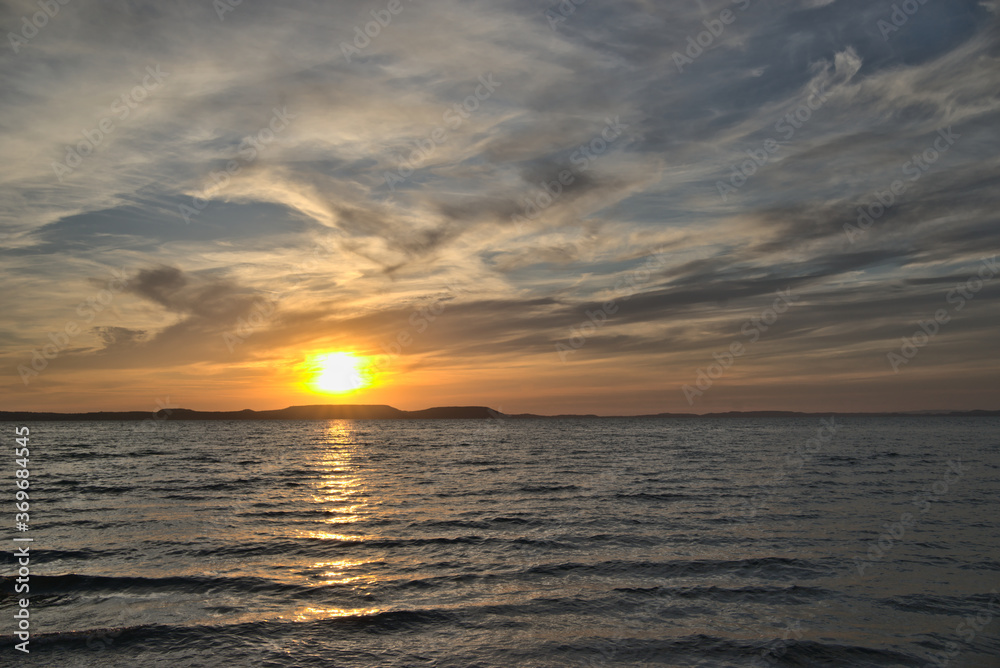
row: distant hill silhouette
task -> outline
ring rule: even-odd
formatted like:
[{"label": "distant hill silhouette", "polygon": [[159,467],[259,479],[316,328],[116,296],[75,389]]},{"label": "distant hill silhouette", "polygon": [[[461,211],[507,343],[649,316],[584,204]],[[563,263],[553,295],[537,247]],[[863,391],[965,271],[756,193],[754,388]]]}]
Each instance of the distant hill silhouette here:
[{"label": "distant hill silhouette", "polygon": [[[275,410],[256,411],[248,409],[240,411],[199,411],[182,408],[159,410],[155,414],[158,419],[179,420],[296,420],[363,419],[550,419],[573,418],[606,419],[614,416],[580,415],[563,415],[547,416],[531,414],[504,415],[487,407],[475,406],[438,407],[415,411],[403,411],[387,405],[307,405]],[[918,417],[941,416],[966,417],[1000,417],[1000,411],[973,410],[969,411],[919,411],[903,413],[807,413],[784,411],[729,412],[700,414],[688,413],[664,413],[648,415],[617,417],[694,419],[701,418],[783,417]],[[155,413],[146,411],[69,413],[0,411],[0,421],[122,421],[150,419]]]},{"label": "distant hill silhouette", "polygon": [[[481,419],[502,415],[486,407],[467,406],[463,407],[441,407],[415,411],[403,411],[387,405],[307,405],[275,410],[255,411],[248,409],[240,411],[199,411],[183,408],[158,410],[155,414],[158,419],[181,420],[318,420],[341,419]],[[146,411],[69,413],[31,412],[12,412],[0,411],[0,421],[121,421],[150,419],[155,413]]]}]

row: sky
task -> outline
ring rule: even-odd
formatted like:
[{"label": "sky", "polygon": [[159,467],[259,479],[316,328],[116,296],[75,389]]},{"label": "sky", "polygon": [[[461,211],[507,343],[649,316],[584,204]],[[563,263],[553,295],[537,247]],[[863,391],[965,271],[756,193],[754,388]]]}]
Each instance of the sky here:
[{"label": "sky", "polygon": [[[0,2],[4,44],[0,53],[0,305],[1,410],[273,409],[320,403],[388,404],[406,410],[452,405],[485,405],[504,412],[632,414],[742,410],[860,411],[1000,408],[998,355],[1000,210],[1000,1],[948,0],[620,1],[420,0],[100,2]],[[360,359],[368,386],[346,394],[316,388],[319,359],[334,352]]]}]

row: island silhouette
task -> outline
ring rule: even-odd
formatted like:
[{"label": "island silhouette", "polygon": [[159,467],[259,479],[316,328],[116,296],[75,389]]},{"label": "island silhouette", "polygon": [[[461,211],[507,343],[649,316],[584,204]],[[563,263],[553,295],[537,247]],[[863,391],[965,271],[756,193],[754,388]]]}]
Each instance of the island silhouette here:
[{"label": "island silhouette", "polygon": [[917,416],[1000,417],[1000,410],[977,410],[965,411],[931,410],[904,412],[882,412],[876,413],[840,412],[822,413],[787,411],[734,411],[698,414],[692,413],[665,413],[625,416],[601,416],[590,414],[541,415],[528,413],[505,414],[485,406],[466,406],[436,407],[414,411],[405,411],[386,405],[306,405],[274,410],[202,411],[183,408],[161,409],[157,411],[107,411],[75,413],[0,411],[0,421],[118,421],[145,420],[153,416],[158,419],[175,420],[319,420],[342,419],[366,420],[405,419],[544,419],[577,418],[609,419],[614,418],[676,418],[771,417],[913,417]]}]

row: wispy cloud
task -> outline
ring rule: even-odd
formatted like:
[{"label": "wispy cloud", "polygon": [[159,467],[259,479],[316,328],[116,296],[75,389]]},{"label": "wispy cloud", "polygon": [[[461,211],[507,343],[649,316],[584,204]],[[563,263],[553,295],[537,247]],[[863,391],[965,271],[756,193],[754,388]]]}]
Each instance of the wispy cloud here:
[{"label": "wispy cloud", "polygon": [[[804,300],[712,392],[707,407],[824,408],[929,407],[934,395],[913,385],[924,377],[965,407],[996,407],[988,352],[998,318],[995,287],[987,287],[907,370],[905,384],[878,366],[909,326],[1000,242],[997,207],[1000,58],[996,2],[927,3],[886,39],[879,25],[893,5],[846,0],[586,3],[554,28],[543,7],[519,0],[403,3],[361,48],[354,41],[387,5],[378,2],[238,4],[220,20],[210,3],[181,5],[123,0],[101,4],[67,3],[31,40],[1,52],[0,268],[9,304],[0,338],[0,359],[11,375],[3,403],[28,408],[63,400],[89,406],[115,394],[81,397],[89,375],[130,385],[132,368],[184,387],[192,404],[233,407],[279,403],[243,383],[310,351],[339,346],[375,354],[422,304],[433,303],[450,284],[448,309],[398,358],[393,387],[371,396],[411,407],[456,397],[520,411],[580,406],[606,413],[687,410],[680,386],[780,289],[790,287]],[[117,268],[133,277],[127,289],[45,373],[53,393],[23,386],[15,370]],[[665,252],[662,265],[565,364],[553,350],[587,311],[617,297],[615,285],[657,251]],[[945,127],[961,136],[852,244],[843,231],[926,150]],[[230,352],[220,338],[266,294],[287,295],[246,344]],[[680,72],[672,58],[727,8],[737,16]],[[720,199],[719,190],[769,138],[778,146],[737,190]],[[14,32],[35,5],[24,0],[0,7],[0,25]],[[262,140],[277,108],[291,115],[286,126]],[[825,96],[821,109],[793,115],[818,90]],[[197,197],[206,204],[188,221],[182,213]],[[486,76],[497,83],[486,97],[475,95]],[[623,129],[614,139],[601,133],[616,121]]]}]

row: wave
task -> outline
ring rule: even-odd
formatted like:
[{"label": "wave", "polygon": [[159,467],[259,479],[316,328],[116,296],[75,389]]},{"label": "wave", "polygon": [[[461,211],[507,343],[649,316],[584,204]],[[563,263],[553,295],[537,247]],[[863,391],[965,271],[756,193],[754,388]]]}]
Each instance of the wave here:
[{"label": "wave", "polygon": [[[169,659],[171,655],[212,657],[214,666],[224,657],[230,662],[255,658],[263,665],[282,666],[322,666],[417,665],[427,663],[429,652],[439,654],[438,666],[478,666],[525,665],[544,667],[566,666],[654,665],[730,667],[773,664],[790,666],[876,668],[925,665],[926,659],[893,649],[848,643],[811,641],[786,637],[736,638],[697,633],[667,637],[634,637],[621,628],[605,636],[576,636],[567,632],[562,640],[527,640],[488,647],[473,647],[458,640],[424,649],[421,641],[430,640],[436,630],[463,622],[463,617],[451,610],[425,609],[403,609],[304,622],[270,621],[222,625],[147,625],[113,628],[97,628],[64,633],[38,633],[32,635],[32,658],[67,654],[77,659],[72,665],[107,665],[85,663],[87,650],[105,643],[124,660],[139,654],[146,661]],[[376,640],[381,636],[406,638],[404,646],[386,648]],[[343,643],[348,638],[366,639],[362,647],[344,648]],[[107,661],[115,654],[93,652],[89,656]],[[0,636],[5,649],[10,650],[14,636]],[[302,644],[309,638],[307,653]],[[293,646],[295,651],[281,650]]]},{"label": "wave", "polygon": [[888,649],[860,645],[800,640],[778,637],[750,640],[736,639],[704,634],[693,634],[674,638],[656,639],[621,637],[587,639],[574,642],[551,643],[531,650],[533,655],[543,650],[547,655],[576,663],[598,657],[607,663],[593,663],[584,665],[650,665],[733,667],[759,665],[786,665],[791,666],[873,668],[879,667],[924,666],[926,662],[917,656]]},{"label": "wave", "polygon": [[679,577],[712,574],[735,574],[766,579],[806,578],[810,577],[819,578],[829,574],[829,569],[817,563],[803,559],[776,557],[729,560],[713,560],[707,559],[660,561],[606,561],[594,563],[583,563],[571,562],[538,565],[530,568],[529,572],[554,575],[571,573],[581,575],[627,575],[637,577]]},{"label": "wave", "polygon": [[[71,573],[62,575],[44,576],[33,575],[30,584],[32,597],[67,597],[74,600],[127,595],[132,598],[153,598],[159,595],[192,594],[210,601],[212,597],[226,594],[244,597],[251,595],[261,600],[269,599],[283,603],[294,601],[320,601],[341,606],[370,605],[370,595],[345,584],[298,584],[248,576],[224,577],[194,576],[173,576],[158,578],[101,576]],[[6,605],[13,605],[13,577],[4,577],[0,602],[10,598]],[[400,584],[387,581],[386,588],[396,589]]]}]

